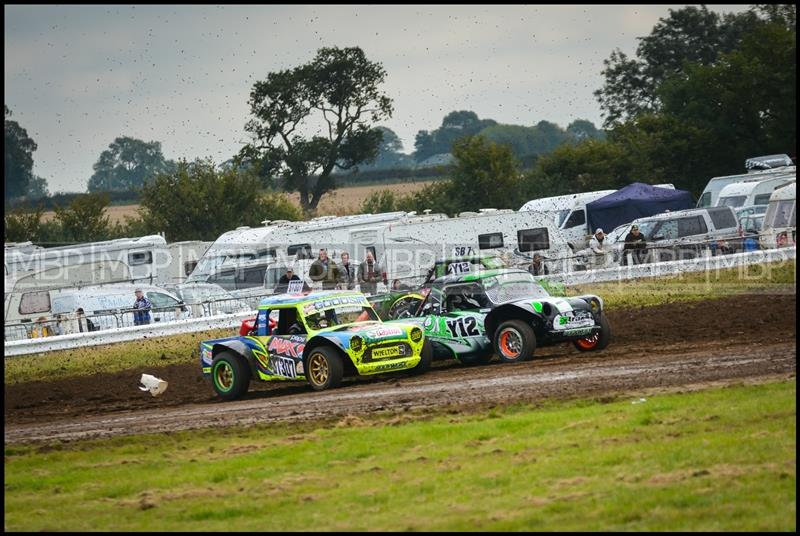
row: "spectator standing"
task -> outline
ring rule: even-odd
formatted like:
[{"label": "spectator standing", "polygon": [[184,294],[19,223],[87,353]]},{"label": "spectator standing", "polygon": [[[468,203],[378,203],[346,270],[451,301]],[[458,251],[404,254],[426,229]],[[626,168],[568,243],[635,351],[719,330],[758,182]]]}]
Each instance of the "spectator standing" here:
[{"label": "spectator standing", "polygon": [[[293,269],[290,267],[288,267],[285,274],[281,276],[273,292],[277,294],[288,292],[289,281],[299,281],[300,279],[297,275],[293,273]],[[303,286],[306,287],[305,283]]]},{"label": "spectator standing", "polygon": [[79,307],[76,311],[76,315],[78,326],[79,332],[87,332],[96,331],[96,326],[89,318],[85,316],[84,309]]},{"label": "spectator standing", "polygon": [[349,253],[343,252],[341,255],[342,264],[339,271],[339,278],[340,288],[351,290],[355,288],[356,282],[356,272],[354,267],[350,262],[349,257]]},{"label": "spectator standing", "polygon": [[602,228],[598,228],[590,241],[589,247],[593,253],[595,267],[600,267],[605,266],[607,259],[607,251],[605,243],[604,244],[605,235]]},{"label": "spectator standing", "polygon": [[377,283],[382,277],[382,270],[380,266],[375,260],[371,251],[367,251],[365,261],[360,264],[358,270],[358,279],[361,292],[368,294],[375,294],[377,290]]},{"label": "spectator standing", "polygon": [[136,299],[133,305],[134,313],[134,325],[138,326],[150,324],[151,320],[150,311],[152,308],[152,304],[143,293],[142,290],[137,288],[135,291]]},{"label": "spectator standing", "polygon": [[36,321],[31,331],[31,338],[38,338],[51,336],[53,334],[51,329],[46,325],[47,318],[41,315]]},{"label": "spectator standing", "polygon": [[622,261],[622,265],[627,265],[627,255],[630,251],[632,264],[640,264],[643,262],[646,251],[646,242],[642,234],[639,229],[638,225],[633,225],[630,231],[626,236],[624,242]]},{"label": "spectator standing", "polygon": [[541,254],[535,253],[532,260],[531,264],[528,269],[531,274],[535,276],[548,275],[549,271],[547,267],[543,264]]},{"label": "spectator standing", "polygon": [[320,249],[318,259],[313,262],[309,269],[309,277],[316,282],[321,281],[323,290],[331,290],[336,288],[339,280],[339,270],[335,262],[328,258],[327,249]]}]

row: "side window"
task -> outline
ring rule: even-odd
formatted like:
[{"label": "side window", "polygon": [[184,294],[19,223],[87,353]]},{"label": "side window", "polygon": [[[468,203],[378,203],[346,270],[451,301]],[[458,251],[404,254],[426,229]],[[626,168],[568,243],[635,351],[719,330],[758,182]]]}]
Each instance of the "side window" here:
[{"label": "side window", "polygon": [[767,204],[769,201],[771,194],[772,193],[768,193],[764,194],[760,194],[755,196],[753,204],[756,205],[760,205]]},{"label": "side window", "polygon": [[244,289],[264,286],[264,279],[266,271],[266,267],[261,267],[257,268],[250,268],[238,271],[235,280],[236,289]]},{"label": "side window", "polygon": [[285,266],[281,266],[277,267],[273,267],[268,269],[267,273],[267,277],[266,288],[273,288],[277,285],[279,280],[281,276],[285,274],[287,267]]},{"label": "side window", "polygon": [[657,229],[653,232],[654,239],[657,238],[661,240],[673,240],[678,238],[678,228],[677,221],[673,220],[667,220],[662,222]]},{"label": "side window", "polygon": [[276,330],[273,334],[279,335],[305,334],[306,331],[300,318],[298,318],[297,309],[289,307],[291,308],[279,309]]},{"label": "side window", "polygon": [[567,219],[563,227],[566,229],[569,228],[585,225],[586,221],[585,217],[585,213],[583,209],[573,211]]},{"label": "side window", "polygon": [[517,234],[519,251],[524,252],[539,250],[549,249],[549,234],[547,228],[538,228],[532,229],[519,230]]},{"label": "side window", "polygon": [[704,193],[703,193],[698,201],[697,206],[699,208],[706,207],[710,205],[711,199],[711,192],[706,192]]},{"label": "side window", "polygon": [[169,307],[174,307],[179,305],[178,301],[171,297],[165,294],[156,292],[148,292],[146,297],[150,300],[154,308]]},{"label": "side window", "polygon": [[50,311],[50,297],[49,292],[45,291],[41,292],[30,292],[22,295],[19,307],[19,313],[24,315],[42,313]]},{"label": "side window", "polygon": [[128,254],[128,262],[129,266],[134,266],[148,264],[152,264],[152,251],[144,251],[142,252],[132,252]]},{"label": "side window", "polygon": [[470,283],[450,286],[445,289],[445,307],[447,312],[462,310],[473,310],[487,306],[488,301],[485,296],[483,289],[479,284]]},{"label": "side window", "polygon": [[441,290],[434,288],[432,288],[427,297],[423,307],[427,314],[441,314],[442,299],[443,297]]},{"label": "side window", "polygon": [[208,280],[209,283],[217,284],[226,290],[235,290],[234,277],[234,271],[226,271],[224,272],[220,272],[212,275]]},{"label": "side window", "polygon": [[184,275],[189,276],[196,266],[198,262],[199,261],[188,261],[184,263]]},{"label": "side window", "polygon": [[503,237],[502,233],[490,233],[488,234],[478,235],[479,249],[486,249],[499,248],[503,247]]},{"label": "side window", "polygon": [[[373,257],[373,259],[377,259],[376,249],[375,246],[367,246],[365,249],[366,252],[371,252]],[[366,254],[365,257],[366,259]]]},{"label": "side window", "polygon": [[701,216],[693,216],[695,217],[681,218],[677,220],[678,226],[678,237],[684,237],[698,235],[707,232],[707,227]]},{"label": "side window", "polygon": [[729,228],[737,226],[735,215],[727,209],[708,210],[709,215],[714,226],[717,229]]},{"label": "side window", "polygon": [[296,255],[296,259],[308,259],[312,258],[312,252],[310,244],[296,244],[288,246],[287,253],[289,257]]}]

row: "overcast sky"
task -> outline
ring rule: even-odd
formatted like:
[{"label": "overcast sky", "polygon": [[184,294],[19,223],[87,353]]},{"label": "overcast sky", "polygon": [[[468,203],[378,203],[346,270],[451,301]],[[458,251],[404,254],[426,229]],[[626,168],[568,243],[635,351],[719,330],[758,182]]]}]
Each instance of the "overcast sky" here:
[{"label": "overcast sky", "polygon": [[[546,119],[564,127],[577,118],[589,119],[599,126],[602,120],[593,91],[601,86],[602,62],[615,47],[633,56],[639,37],[647,35],[660,18],[683,5],[607,6],[209,6],[6,6],[5,11],[5,103],[36,143],[34,173],[47,179],[50,191],[83,191],[101,152],[118,136],[126,135],[160,143],[167,159],[210,157],[219,163],[233,156],[247,139],[243,127],[248,118],[247,100],[254,81],[266,78],[267,73],[310,61],[321,46],[360,46],[370,60],[382,62],[388,74],[384,89],[394,100],[394,116],[384,124],[399,134],[406,152],[411,152],[417,130],[438,128],[444,115],[452,110],[470,110],[503,123],[530,125]],[[748,6],[720,5],[709,8],[721,12],[745,10]]]}]

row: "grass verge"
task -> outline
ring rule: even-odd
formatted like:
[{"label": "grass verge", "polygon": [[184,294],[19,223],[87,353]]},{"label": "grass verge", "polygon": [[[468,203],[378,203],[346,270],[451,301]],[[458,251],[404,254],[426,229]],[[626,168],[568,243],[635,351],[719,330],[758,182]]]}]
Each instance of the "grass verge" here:
[{"label": "grass verge", "polygon": [[688,273],[672,277],[644,278],[635,280],[567,286],[567,295],[575,295],[593,293],[602,297],[606,307],[610,309],[632,307],[653,306],[669,303],[715,299],[737,294],[762,294],[769,293],[796,294],[796,266],[794,262],[786,261],[705,272]]},{"label": "grass verge", "polygon": [[794,530],[796,525],[796,383],[792,381],[653,396],[645,400],[625,398],[605,404],[594,401],[553,402],[540,407],[514,406],[471,414],[454,414],[430,418],[399,416],[348,417],[337,423],[311,423],[138,436],[63,445],[5,447],[5,530],[275,530],[648,530],[671,531],[702,530]]}]

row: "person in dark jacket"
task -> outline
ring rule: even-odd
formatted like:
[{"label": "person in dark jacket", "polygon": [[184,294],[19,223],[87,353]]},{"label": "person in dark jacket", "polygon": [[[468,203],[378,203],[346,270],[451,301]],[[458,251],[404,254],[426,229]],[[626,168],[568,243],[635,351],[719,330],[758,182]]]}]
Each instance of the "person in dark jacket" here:
[{"label": "person in dark jacket", "polygon": [[[284,293],[288,292],[289,286],[290,281],[299,281],[301,280],[297,275],[293,273],[293,269],[289,267],[284,275],[282,275],[273,291],[273,292],[277,294]],[[304,292],[310,289],[306,283],[304,282],[302,286]]]},{"label": "person in dark jacket", "polygon": [[327,249],[320,249],[318,259],[314,261],[309,269],[309,276],[314,282],[321,281],[323,290],[331,290],[335,289],[339,281],[339,269],[335,262],[327,257]]},{"label": "person in dark jacket", "polygon": [[537,253],[533,256],[532,262],[528,269],[531,274],[535,276],[548,275],[549,271],[547,267],[543,264],[541,255]]},{"label": "person in dark jacket", "polygon": [[340,288],[350,290],[354,289],[356,284],[356,271],[354,266],[350,262],[349,257],[349,253],[343,252],[341,255],[341,265],[339,271],[339,280]]},{"label": "person in dark jacket", "polygon": [[381,266],[375,260],[371,251],[367,251],[365,260],[358,266],[358,279],[361,292],[368,295],[375,294],[377,290],[377,283],[382,280],[386,284]]},{"label": "person in dark jacket", "polygon": [[631,259],[633,264],[641,264],[643,261],[646,254],[647,248],[646,242],[637,225],[632,225],[630,232],[625,236],[622,258],[622,265],[627,265],[627,254],[631,252]]}]

